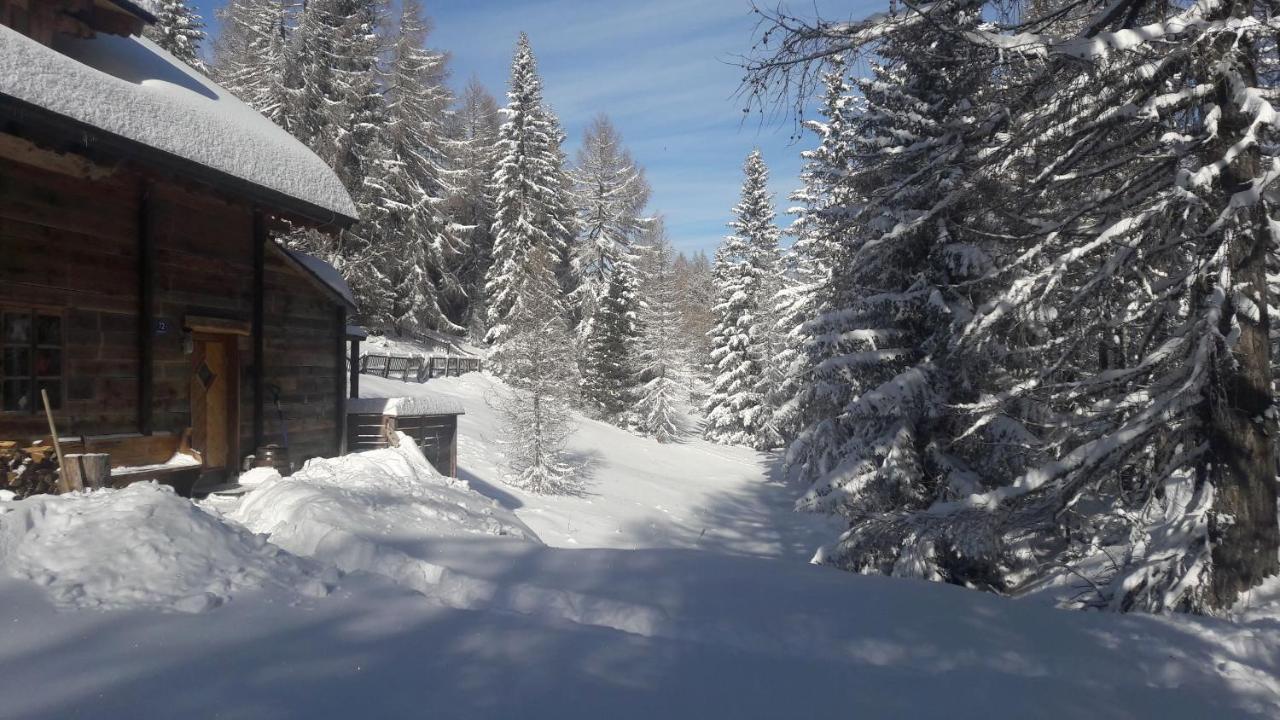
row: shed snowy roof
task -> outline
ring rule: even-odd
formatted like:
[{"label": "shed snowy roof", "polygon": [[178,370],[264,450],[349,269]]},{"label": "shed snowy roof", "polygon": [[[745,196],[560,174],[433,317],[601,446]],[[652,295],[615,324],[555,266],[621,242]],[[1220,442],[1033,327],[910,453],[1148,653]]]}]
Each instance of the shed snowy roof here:
[{"label": "shed snowy roof", "polygon": [[351,399],[347,401],[347,414],[380,414],[386,416],[398,416],[402,417],[440,415],[464,415],[465,411],[461,403],[455,400],[435,395],[419,395],[411,397],[383,398],[365,398]]},{"label": "shed snowy roof", "polygon": [[357,307],[354,296],[349,286],[338,270],[330,264],[318,258],[307,253],[282,247],[284,253],[322,284],[327,287],[336,295],[353,308]]},{"label": "shed snowy roof", "polygon": [[89,40],[60,35],[55,40],[55,48],[47,47],[9,28],[0,26],[0,100],[5,96],[103,132],[159,151],[160,158],[187,171],[206,169],[229,186],[238,187],[272,205],[321,222],[349,223],[358,214],[345,188],[331,169],[302,143],[220,87],[143,38],[101,34]]}]

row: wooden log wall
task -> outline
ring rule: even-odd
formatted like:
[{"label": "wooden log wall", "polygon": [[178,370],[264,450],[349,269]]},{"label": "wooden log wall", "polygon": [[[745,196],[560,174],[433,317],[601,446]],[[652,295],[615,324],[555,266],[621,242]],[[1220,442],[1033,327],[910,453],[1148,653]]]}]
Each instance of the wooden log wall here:
[{"label": "wooden log wall", "polygon": [[[345,381],[345,368],[336,361],[335,337],[345,338],[345,327],[341,326],[332,299],[314,286],[312,280],[273,251],[267,254],[265,269],[265,328],[266,385],[280,388],[280,400],[288,431],[291,461],[297,466],[311,457],[336,455],[339,451],[334,415],[338,397],[335,393],[338,377]],[[279,417],[268,388],[264,419],[265,443],[283,443]]]},{"label": "wooden log wall", "polygon": [[[138,365],[138,257],[139,179],[121,171],[97,182],[0,158],[0,309],[35,309],[63,316],[63,406],[55,414],[62,432],[93,434],[132,432],[137,427]],[[0,413],[0,438],[48,435],[43,417],[24,413]]]},{"label": "wooden log wall", "polygon": [[[152,333],[154,380],[152,399],[152,423],[155,430],[179,433],[190,425],[191,357],[184,352],[183,323],[188,316],[203,316],[248,323],[252,309],[252,212],[248,206],[235,204],[166,184],[156,183],[147,200],[149,222],[155,247],[154,270],[154,319],[169,329]],[[251,343],[248,337],[236,336],[242,383],[252,369]],[[241,426],[251,417],[253,396],[247,387],[241,387]],[[240,456],[252,452],[252,445],[240,443]]]},{"label": "wooden log wall", "polygon": [[[253,208],[192,186],[142,177],[132,172],[94,166],[71,155],[31,154],[43,163],[40,167],[0,154],[0,307],[61,314],[63,321],[63,406],[55,414],[61,435],[137,434],[147,413],[140,413],[140,357],[150,342],[152,377],[149,418],[151,431],[179,434],[190,425],[190,356],[184,352],[183,324],[188,315],[222,318],[249,326],[253,311]],[[279,386],[294,461],[339,452],[340,427],[335,416],[337,376],[346,376],[336,357],[335,342],[345,336],[333,298],[272,248],[266,253],[265,302],[265,384]],[[240,367],[240,457],[254,451],[253,340],[247,336],[236,336]],[[0,412],[0,440],[47,436],[47,426],[41,414]],[[142,232],[149,235],[153,323],[149,338],[142,337],[140,254]],[[270,393],[264,397],[265,442],[283,441]],[[0,133],[0,140],[25,141]]]}]

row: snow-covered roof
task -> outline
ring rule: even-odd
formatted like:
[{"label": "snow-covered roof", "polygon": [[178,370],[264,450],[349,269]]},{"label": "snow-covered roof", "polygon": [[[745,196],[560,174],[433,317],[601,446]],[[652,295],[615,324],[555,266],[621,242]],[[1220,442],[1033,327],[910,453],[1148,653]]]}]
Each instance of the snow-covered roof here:
[{"label": "snow-covered roof", "polygon": [[115,136],[157,150],[185,170],[208,169],[231,186],[249,184],[244,190],[262,196],[266,202],[321,222],[347,223],[358,214],[345,188],[331,169],[302,143],[220,87],[144,38],[100,34],[90,40],[58,35],[51,49],[9,28],[0,26],[0,94]]},{"label": "snow-covered roof", "polygon": [[386,416],[403,416],[458,415],[466,414],[461,402],[436,395],[418,395],[413,397],[381,398],[366,398],[348,399],[347,404],[347,414],[380,414]]},{"label": "snow-covered roof", "polygon": [[108,0],[113,4],[138,17],[148,24],[154,24],[156,21],[156,16],[159,11],[159,4],[158,0]]},{"label": "snow-covered roof", "polygon": [[349,286],[338,270],[328,263],[307,253],[282,247],[281,249],[300,266],[322,284],[326,286],[353,308],[357,307],[354,296]]}]

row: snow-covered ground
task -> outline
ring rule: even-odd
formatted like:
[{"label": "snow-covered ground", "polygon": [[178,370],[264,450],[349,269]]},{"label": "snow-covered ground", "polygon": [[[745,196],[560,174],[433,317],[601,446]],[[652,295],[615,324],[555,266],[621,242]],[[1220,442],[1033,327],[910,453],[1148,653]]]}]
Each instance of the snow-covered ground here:
[{"label": "snow-covered ground", "polygon": [[714,445],[692,435],[683,443],[663,445],[598,421],[578,417],[579,426],[568,445],[569,461],[586,481],[581,495],[550,497],[525,493],[504,484],[504,427],[494,406],[495,379],[486,373],[471,373],[458,377],[438,378],[421,385],[363,375],[360,394],[366,397],[427,396],[455,400],[467,410],[460,419],[459,474],[472,488],[491,497],[520,517],[548,544],[560,547],[633,548],[695,548],[721,552],[809,560],[818,544],[832,540],[840,527],[828,517],[793,512],[796,490],[777,481],[778,459],[745,448]]},{"label": "snow-covered ground", "polygon": [[769,482],[770,460],[748,451],[690,443],[665,447],[597,423],[584,422],[570,449],[590,466],[591,479],[581,498],[531,498],[501,485],[500,430],[484,399],[492,380],[474,375],[411,386],[362,378],[370,395],[440,392],[464,404],[461,483],[437,476],[411,446],[314,464],[290,479],[266,478],[243,502],[223,501],[197,508],[150,484],[121,491],[0,503],[0,718],[719,718],[1137,718],[1276,717],[1280,712],[1280,619],[1262,603],[1243,621],[1072,612],[929,583],[853,575],[804,563],[813,544],[829,537],[821,520],[789,513],[792,490]]}]

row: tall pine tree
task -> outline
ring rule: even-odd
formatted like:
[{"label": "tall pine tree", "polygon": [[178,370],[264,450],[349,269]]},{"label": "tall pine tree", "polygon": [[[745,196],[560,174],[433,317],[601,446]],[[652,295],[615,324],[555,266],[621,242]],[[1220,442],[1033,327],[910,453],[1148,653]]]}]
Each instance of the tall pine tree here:
[{"label": "tall pine tree", "polygon": [[741,200],[734,210],[736,218],[730,225],[735,233],[726,238],[717,252],[714,271],[718,292],[716,307],[717,323],[712,332],[711,371],[713,379],[711,392],[704,406],[706,421],[704,432],[708,439],[722,443],[767,446],[773,443],[771,420],[764,396],[764,385],[771,356],[772,325],[768,314],[776,291],[779,230],[776,225],[772,194],[768,191],[768,171],[758,149],[749,155],[744,166],[745,177]]},{"label": "tall pine tree", "polygon": [[538,297],[561,297],[550,290],[548,285],[560,288],[559,270],[571,232],[563,209],[569,204],[565,197],[567,183],[560,143],[563,135],[553,115],[543,106],[541,81],[527,36],[521,33],[513,60],[506,116],[499,133],[499,157],[493,183],[496,195],[493,260],[487,275],[488,321],[487,343],[500,344],[517,329],[513,321],[523,293],[534,287]]}]

